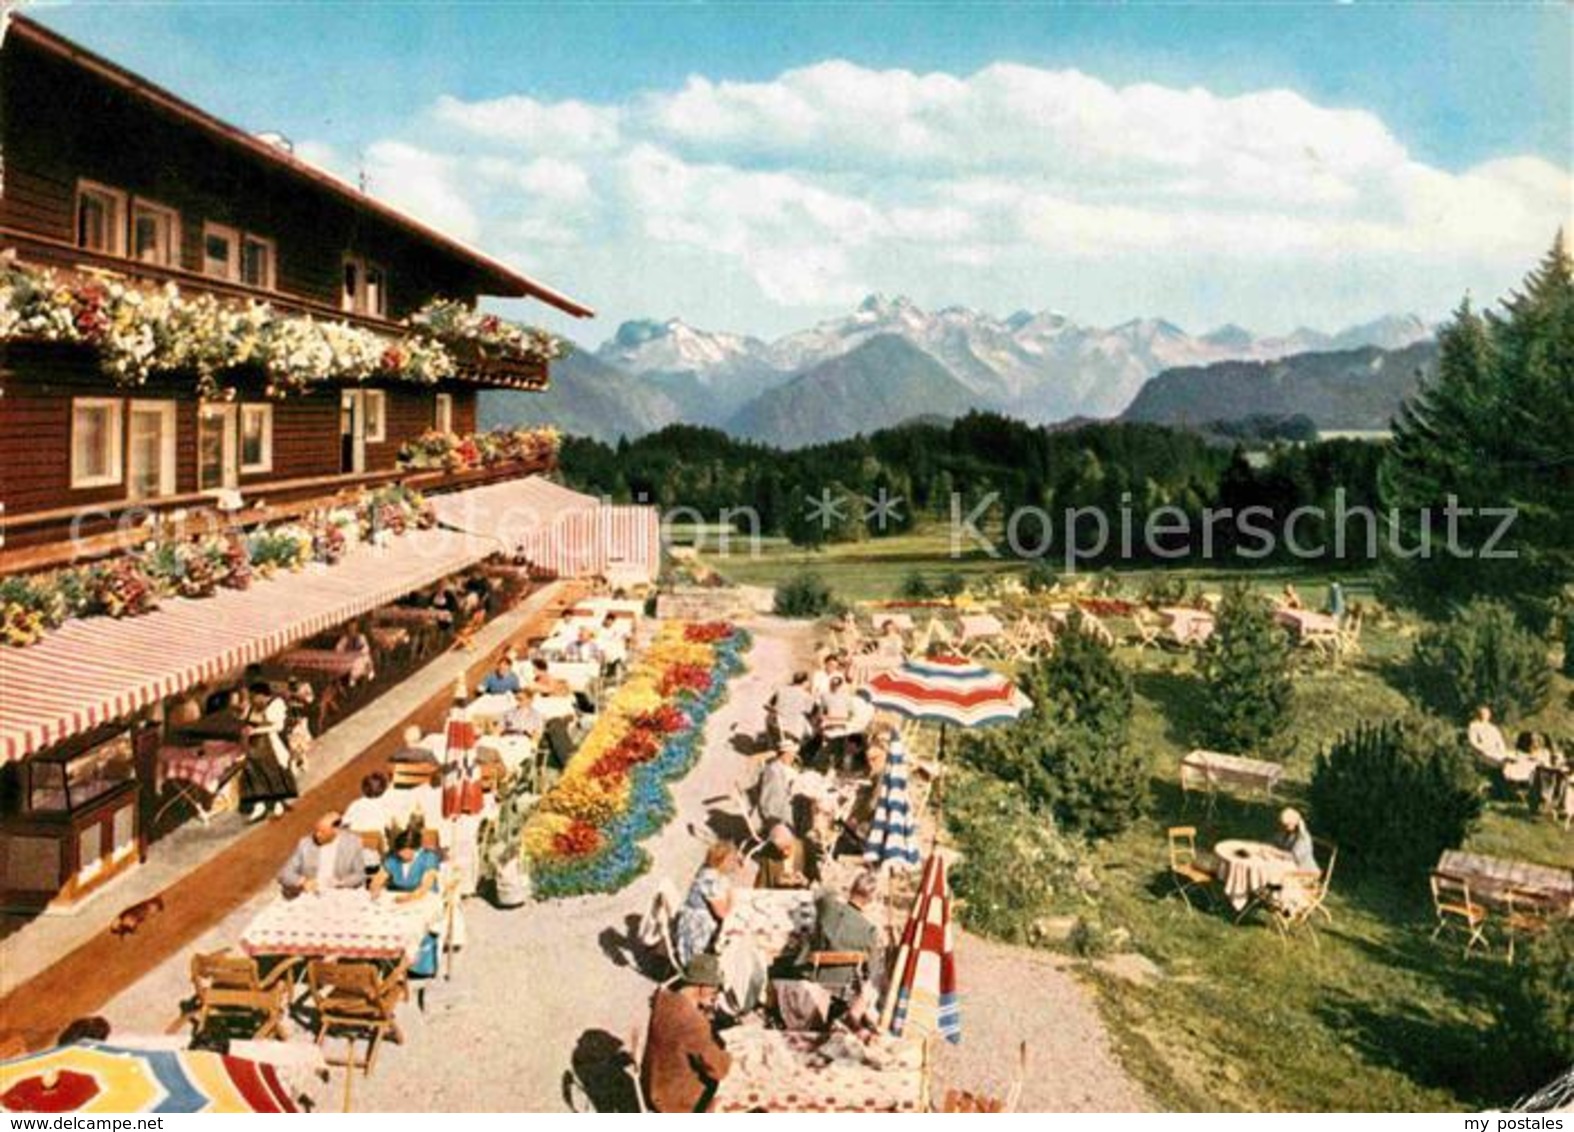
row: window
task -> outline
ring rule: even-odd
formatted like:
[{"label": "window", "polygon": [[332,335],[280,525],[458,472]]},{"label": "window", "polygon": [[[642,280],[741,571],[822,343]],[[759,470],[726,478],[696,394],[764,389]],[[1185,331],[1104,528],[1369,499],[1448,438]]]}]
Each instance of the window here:
[{"label": "window", "polygon": [[198,490],[207,491],[235,487],[237,482],[236,406],[232,404],[203,404],[199,410],[198,451]]},{"label": "window", "polygon": [[242,282],[253,287],[270,290],[274,288],[276,255],[274,242],[248,233],[241,240],[240,278]]},{"label": "window", "polygon": [[382,267],[356,256],[346,256],[343,265],[343,277],[341,307],[344,311],[379,317],[387,317],[387,271]]},{"label": "window", "polygon": [[365,436],[366,443],[381,443],[386,441],[386,392],[379,390],[366,390],[364,394]]},{"label": "window", "polygon": [[171,401],[134,401],[130,403],[128,435],[128,491],[131,499],[136,500],[172,494],[175,489],[176,438],[176,404]]},{"label": "window", "polygon": [[239,279],[239,264],[240,244],[239,235],[236,230],[219,224],[209,222],[204,224],[202,267],[202,273],[219,278],[234,280]]},{"label": "window", "polygon": [[272,469],[272,433],[273,429],[272,404],[248,404],[240,406],[240,471],[244,473],[266,472]]},{"label": "window", "polygon": [[453,399],[451,394],[439,392],[436,396],[434,419],[434,427],[438,432],[449,433],[453,432]]},{"label": "window", "polygon": [[73,401],[72,414],[71,485],[73,489],[113,486],[122,483],[122,403],[115,399],[79,398]]},{"label": "window", "polygon": [[170,209],[152,202],[138,199],[133,202],[131,214],[131,257],[140,262],[164,266],[177,266],[179,247],[179,215]]},{"label": "window", "polygon": [[87,181],[79,181],[77,187],[76,210],[76,236],[78,247],[111,255],[123,255],[125,248],[125,213],[126,197],[123,192]]}]

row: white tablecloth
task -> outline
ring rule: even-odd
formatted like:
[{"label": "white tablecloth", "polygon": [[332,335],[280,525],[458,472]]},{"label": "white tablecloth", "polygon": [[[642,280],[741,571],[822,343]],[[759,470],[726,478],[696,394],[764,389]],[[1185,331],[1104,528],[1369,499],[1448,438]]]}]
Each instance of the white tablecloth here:
[{"label": "white tablecloth", "polygon": [[366,889],[340,889],[318,894],[305,894],[293,899],[280,898],[266,907],[242,933],[240,946],[248,954],[395,960],[403,955],[414,961],[424,936],[439,924],[442,913],[442,901],[433,894],[408,902],[395,901],[394,894],[386,892],[374,900]]}]

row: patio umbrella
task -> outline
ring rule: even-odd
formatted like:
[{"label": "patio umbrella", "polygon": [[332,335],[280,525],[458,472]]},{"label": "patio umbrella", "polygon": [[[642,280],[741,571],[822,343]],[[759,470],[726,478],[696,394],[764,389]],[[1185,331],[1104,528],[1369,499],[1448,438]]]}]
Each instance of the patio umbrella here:
[{"label": "patio umbrella", "polygon": [[888,865],[905,869],[916,866],[920,860],[916,823],[910,807],[905,751],[901,739],[892,740],[881,780],[873,819],[864,852],[865,862],[871,866],[880,867]]},{"label": "patio umbrella", "polygon": [[896,961],[890,1032],[899,1037],[909,1025],[923,1034],[937,1034],[956,1044],[962,1040],[956,978],[954,940],[950,914],[950,897],[944,861],[938,852],[932,852],[926,863],[915,904],[904,929]]},{"label": "patio umbrella", "polygon": [[274,1113],[298,1111],[272,1066],[207,1051],[129,1049],[103,1043],[85,1042],[51,1049],[0,1063],[0,1112],[196,1113]]}]

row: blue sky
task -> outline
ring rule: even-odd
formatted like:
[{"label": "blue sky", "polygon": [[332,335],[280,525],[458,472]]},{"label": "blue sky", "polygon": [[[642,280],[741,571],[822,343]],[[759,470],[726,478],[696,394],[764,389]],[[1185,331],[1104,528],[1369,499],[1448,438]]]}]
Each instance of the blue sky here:
[{"label": "blue sky", "polygon": [[1574,29],[1568,5],[1282,5],[274,3],[76,3],[32,9],[43,22],[244,126],[288,133],[314,161],[371,175],[373,191],[453,229],[600,307],[605,316],[580,336],[607,335],[621,317],[680,315],[695,324],[771,334],[835,313],[865,289],[907,292],[925,304],[965,303],[996,310],[1055,307],[1095,323],[1162,313],[1198,331],[1229,319],[1269,332],[1302,323],[1333,325],[1401,308],[1438,316],[1467,288],[1489,298],[1512,282],[1570,213]]}]

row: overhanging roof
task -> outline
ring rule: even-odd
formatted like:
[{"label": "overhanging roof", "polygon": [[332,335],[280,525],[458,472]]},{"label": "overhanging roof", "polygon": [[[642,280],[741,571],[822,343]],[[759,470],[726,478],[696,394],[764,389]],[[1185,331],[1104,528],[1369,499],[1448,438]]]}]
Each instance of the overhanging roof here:
[{"label": "overhanging roof", "polygon": [[6,38],[17,37],[96,74],[100,78],[176,116],[210,136],[303,179],[356,207],[373,213],[422,240],[441,247],[487,276],[499,297],[532,297],[575,317],[589,317],[595,313],[591,308],[525,275],[482,252],[365,193],[349,183],[244,130],[222,120],[152,82],[80,46],[28,18],[12,14]]}]

